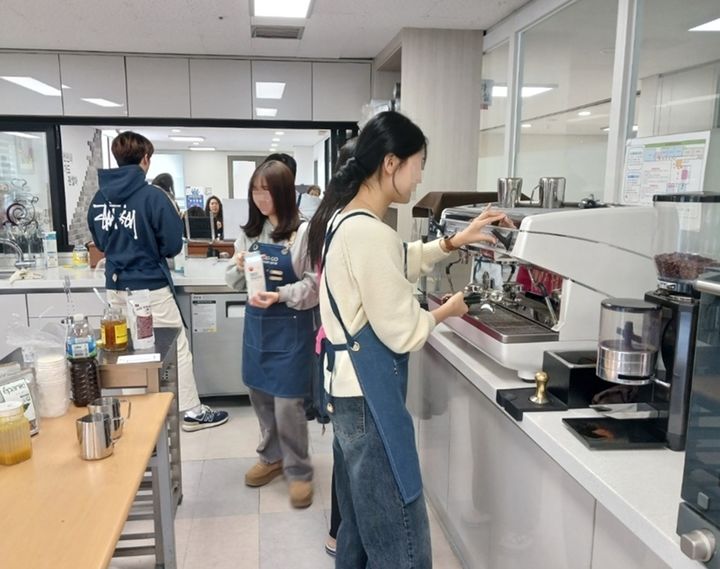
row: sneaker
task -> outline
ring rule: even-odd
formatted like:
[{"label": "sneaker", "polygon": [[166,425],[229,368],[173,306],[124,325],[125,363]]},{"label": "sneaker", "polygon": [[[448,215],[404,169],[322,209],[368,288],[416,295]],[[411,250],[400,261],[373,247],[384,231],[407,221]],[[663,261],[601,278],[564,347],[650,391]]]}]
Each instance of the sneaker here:
[{"label": "sneaker", "polygon": [[325,550],[327,554],[333,557],[337,556],[336,555],[336,538],[331,537],[329,536],[326,541],[325,544]]},{"label": "sneaker", "polygon": [[185,413],[183,421],[182,430],[190,432],[215,427],[223,424],[227,422],[229,418],[227,411],[216,411],[206,405],[202,405],[200,413],[196,415]]},{"label": "sneaker", "polygon": [[294,480],[290,482],[289,487],[290,501],[293,508],[307,508],[312,504],[313,496],[313,486],[311,481]]},{"label": "sneaker", "polygon": [[266,485],[278,476],[282,474],[282,460],[272,463],[266,463],[262,461],[259,461],[248,470],[245,475],[245,485],[252,487],[258,487]]}]

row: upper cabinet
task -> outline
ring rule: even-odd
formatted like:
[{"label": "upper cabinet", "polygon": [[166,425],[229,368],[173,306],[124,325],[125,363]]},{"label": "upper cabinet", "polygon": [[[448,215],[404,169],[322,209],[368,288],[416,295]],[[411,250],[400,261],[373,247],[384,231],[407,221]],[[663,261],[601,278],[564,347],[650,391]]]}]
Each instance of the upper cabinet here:
[{"label": "upper cabinet", "polygon": [[60,67],[63,86],[63,96],[64,114],[68,116],[128,116],[128,111],[126,96],[125,69],[123,56],[77,55],[70,55],[60,54]]},{"label": "upper cabinet", "polygon": [[313,121],[350,121],[354,122],[360,120],[362,106],[369,103],[371,98],[371,63],[340,63],[318,62],[312,64]]},{"label": "upper cabinet", "polygon": [[15,54],[0,54],[0,115],[63,115],[61,85],[59,69],[58,54]]},{"label": "upper cabinet", "polygon": [[251,75],[251,65],[250,61],[231,60],[191,59],[189,63],[190,75],[190,85],[191,117],[199,118],[252,119]]},{"label": "upper cabinet", "polygon": [[129,116],[138,117],[190,118],[190,93],[189,64],[187,59],[181,58],[137,57],[126,57],[127,88]]},{"label": "upper cabinet", "polygon": [[290,62],[252,61],[252,77],[253,119],[264,120],[312,120],[312,82],[311,78],[312,64],[308,62]]}]

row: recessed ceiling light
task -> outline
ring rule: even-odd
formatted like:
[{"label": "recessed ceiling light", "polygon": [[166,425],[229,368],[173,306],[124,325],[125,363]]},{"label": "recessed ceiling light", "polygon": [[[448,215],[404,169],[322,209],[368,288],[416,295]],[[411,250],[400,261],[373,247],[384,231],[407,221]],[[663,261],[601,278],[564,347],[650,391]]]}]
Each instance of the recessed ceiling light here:
[{"label": "recessed ceiling light", "polygon": [[[522,98],[528,98],[552,90],[554,87],[540,86],[523,86],[521,92]],[[492,89],[492,96],[500,98],[507,97],[508,91],[507,86],[501,85],[495,85]]]},{"label": "recessed ceiling light", "polygon": [[61,88],[64,89],[71,89],[71,87],[67,85],[63,84],[61,84]]},{"label": "recessed ceiling light", "polygon": [[83,101],[102,107],[110,108],[113,107],[122,107],[123,105],[106,99],[100,98],[82,98]]},{"label": "recessed ceiling light", "polygon": [[216,149],[215,147],[203,146],[193,146],[189,147],[189,150],[194,151],[215,151]]},{"label": "recessed ceiling light", "polygon": [[609,127],[606,127],[602,128],[602,131],[605,132],[609,132],[610,130],[610,128]]},{"label": "recessed ceiling light", "polygon": [[277,149],[278,148],[272,147],[270,149],[269,147],[269,152],[274,153]]},{"label": "recessed ceiling light", "polygon": [[279,142],[280,140],[281,139],[276,137],[272,139],[272,142]]},{"label": "recessed ceiling light", "polygon": [[531,128],[532,126],[532,124],[530,123],[522,123],[521,126],[523,128]]},{"label": "recessed ceiling light", "polygon": [[707,31],[720,31],[720,18],[710,21],[690,29],[687,31],[700,31],[702,32]]},{"label": "recessed ceiling light", "polygon": [[581,111],[577,113],[579,117],[580,116],[589,116],[592,114],[591,111]]},{"label": "recessed ceiling light", "polygon": [[38,139],[41,137],[40,136],[29,134],[29,133],[13,131],[4,131],[3,134],[5,134],[23,138],[34,139]]},{"label": "recessed ceiling light", "polygon": [[637,126],[639,125],[633,125],[632,127],[632,131],[635,132],[637,132],[639,127]]},{"label": "recessed ceiling light", "polygon": [[253,0],[251,4],[252,8],[251,12],[253,16],[258,17],[293,18],[308,18],[311,0]]},{"label": "recessed ceiling light", "polygon": [[256,98],[263,99],[282,99],[286,83],[280,82],[256,82],[255,84]]},{"label": "recessed ceiling light", "polygon": [[201,143],[197,142],[193,142],[192,145],[198,145]]},{"label": "recessed ceiling light", "polygon": [[283,131],[277,131],[276,130],[275,135],[280,136],[284,135],[286,133]]},{"label": "recessed ceiling light", "polygon": [[278,110],[275,108],[270,108],[256,107],[256,115],[259,117],[275,117],[277,114]]},{"label": "recessed ceiling light", "polygon": [[171,129],[171,132],[174,133],[180,133],[181,131],[181,129],[180,129],[174,128],[176,129]]},{"label": "recessed ceiling light", "polygon": [[199,136],[174,136],[170,135],[169,138],[174,141],[181,142],[201,142],[205,141],[205,137]]},{"label": "recessed ceiling light", "polygon": [[105,129],[101,131],[102,135],[109,138],[115,138],[119,133],[120,132],[116,129]]},{"label": "recessed ceiling light", "polygon": [[46,96],[61,96],[61,91],[58,89],[31,77],[25,76],[1,76],[0,78]]}]

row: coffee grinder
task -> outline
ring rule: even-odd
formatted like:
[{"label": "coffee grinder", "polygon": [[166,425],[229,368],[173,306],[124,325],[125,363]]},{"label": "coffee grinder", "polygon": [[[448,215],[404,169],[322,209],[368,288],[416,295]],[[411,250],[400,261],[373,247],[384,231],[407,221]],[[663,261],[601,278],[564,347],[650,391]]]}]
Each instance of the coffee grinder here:
[{"label": "coffee grinder", "polygon": [[602,302],[597,368],[597,376],[609,382],[630,386],[653,385],[649,396],[632,405],[599,405],[594,407],[613,421],[605,423],[614,429],[602,446],[612,448],[651,446],[653,441],[662,441],[671,450],[684,450],[685,444],[698,319],[699,295],[693,283],[703,272],[720,266],[720,240],[717,235],[720,219],[720,194],[686,193],[653,196],[656,221],[653,249],[658,281],[656,290],[646,293],[643,301],[630,299],[607,299]]}]

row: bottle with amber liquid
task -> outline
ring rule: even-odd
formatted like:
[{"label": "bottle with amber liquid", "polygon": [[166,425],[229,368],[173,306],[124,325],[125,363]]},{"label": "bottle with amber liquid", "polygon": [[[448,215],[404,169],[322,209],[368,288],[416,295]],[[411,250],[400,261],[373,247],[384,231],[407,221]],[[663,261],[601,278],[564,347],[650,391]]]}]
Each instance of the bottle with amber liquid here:
[{"label": "bottle with amber liquid", "polygon": [[108,305],[105,309],[101,322],[101,336],[104,349],[110,351],[123,351],[127,349],[128,343],[128,333],[127,322],[121,310],[118,308]]},{"label": "bottle with amber liquid", "polygon": [[13,465],[28,459],[32,456],[32,449],[30,429],[30,424],[25,416],[22,402],[18,401],[0,402],[0,465]]}]

